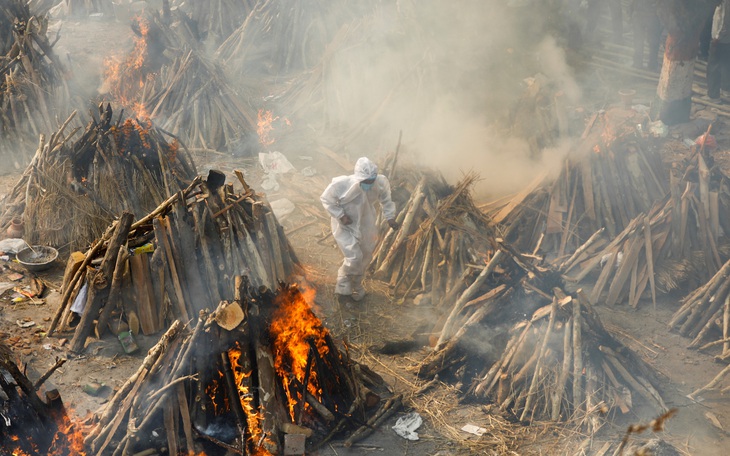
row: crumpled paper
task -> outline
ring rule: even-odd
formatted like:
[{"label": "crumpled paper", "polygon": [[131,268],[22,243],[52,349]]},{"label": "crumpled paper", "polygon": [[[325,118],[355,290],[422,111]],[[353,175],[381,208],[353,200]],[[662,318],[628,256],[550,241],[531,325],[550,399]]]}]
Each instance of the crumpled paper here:
[{"label": "crumpled paper", "polygon": [[422,425],[423,419],[417,412],[412,412],[399,418],[396,423],[392,428],[398,435],[408,440],[419,440],[418,432],[414,432]]}]

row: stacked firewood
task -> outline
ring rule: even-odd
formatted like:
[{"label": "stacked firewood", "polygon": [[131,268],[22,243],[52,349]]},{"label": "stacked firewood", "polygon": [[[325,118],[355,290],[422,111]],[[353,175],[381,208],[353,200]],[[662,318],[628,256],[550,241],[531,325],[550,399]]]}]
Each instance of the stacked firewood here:
[{"label": "stacked firewood", "polygon": [[560,269],[570,276],[569,280],[579,282],[598,268],[600,272],[589,296],[593,303],[600,302],[604,290],[609,289],[604,301],[608,304],[614,304],[628,298],[629,305],[636,307],[648,286],[655,306],[658,292],[668,292],[688,283],[706,281],[718,271],[728,256],[727,243],[721,235],[728,230],[726,213],[730,206],[730,202],[722,195],[725,178],[718,172],[711,172],[702,153],[696,151],[683,169],[675,166],[670,176],[670,191],[668,195],[655,203],[654,207],[634,218],[623,231],[609,241],[599,231],[594,235],[569,258],[560,265]]},{"label": "stacked firewood", "polygon": [[206,2],[187,2],[179,0],[173,0],[170,5],[183,10],[195,25],[201,39],[206,40],[215,47],[227,39],[246,19],[249,15],[260,2],[253,0],[213,0]]},{"label": "stacked firewood", "polygon": [[477,176],[469,174],[454,187],[448,185],[440,175],[423,171],[399,171],[397,182],[397,192],[393,197],[399,207],[397,221],[402,226],[397,230],[387,230],[375,252],[371,265],[375,277],[389,282],[395,295],[407,295],[413,291],[429,294],[433,303],[439,303],[446,297],[463,288],[466,276],[481,266],[476,266],[483,261],[483,253],[490,249],[491,231],[487,218],[478,210],[471,199],[470,189]]},{"label": "stacked firewood", "polygon": [[531,264],[532,260],[515,252],[509,245],[500,242],[500,246],[480,274],[457,299],[442,328],[434,350],[421,365],[419,375],[426,377],[453,378],[463,384],[463,394],[479,399],[486,398],[521,421],[585,419],[584,423],[593,430],[600,426],[599,415],[608,409],[618,407],[623,414],[629,412],[638,397],[661,409],[667,408],[656,388],[656,375],[647,364],[605,330],[582,291],[571,294],[564,292],[558,271]]},{"label": "stacked firewood", "polygon": [[207,59],[197,51],[189,50],[162,67],[158,77],[144,90],[145,94],[141,101],[146,112],[162,127],[181,137],[189,147],[210,150],[228,151],[240,153],[244,151],[250,138],[255,138],[257,121],[253,109],[242,101],[229,85],[221,69],[212,61]]},{"label": "stacked firewood", "polygon": [[111,106],[100,105],[96,117],[92,117],[80,137],[73,141],[77,129],[65,132],[74,114],[47,140],[42,136],[36,153],[20,180],[4,200],[4,210],[0,220],[0,229],[5,229],[14,218],[25,221],[28,240],[35,243],[83,248],[100,236],[113,218],[123,210],[145,213],[155,208],[164,200],[186,186],[196,173],[192,158],[176,139],[169,143],[161,131],[147,122],[124,118],[123,112],[115,119]]},{"label": "stacked firewood", "polygon": [[48,19],[44,16],[33,16],[26,2],[19,0],[5,1],[0,11],[0,139],[0,150],[12,152],[17,145],[11,142],[11,138],[27,140],[55,127],[54,116],[62,106],[68,106],[70,98],[68,88],[65,81],[65,69],[55,54],[47,35]]},{"label": "stacked firewood", "polygon": [[356,364],[337,346],[327,330],[310,309],[308,299],[297,287],[282,284],[274,291],[252,288],[246,278],[235,277],[233,300],[222,302],[212,314],[202,312],[195,328],[187,329],[176,320],[152,349],[138,370],[120,389],[100,413],[97,425],[85,440],[92,453],[102,455],[137,454],[146,450],[176,454],[186,450],[189,454],[223,452],[246,455],[297,454],[288,449],[298,441],[303,449],[305,439],[311,449],[360,422],[365,427],[354,432],[350,444],[363,433],[372,432],[378,420],[395,412],[400,404],[400,396],[387,401],[366,421],[366,409],[375,407],[381,399],[365,385],[375,386],[383,381],[365,366]]},{"label": "stacked firewood", "polygon": [[609,238],[613,239],[637,216],[649,210],[655,202],[664,198],[668,190],[659,155],[635,129],[635,125],[642,120],[614,118],[624,111],[613,111],[595,114],[587,126],[581,142],[566,160],[557,179],[547,177],[529,187],[502,207],[491,208],[494,221],[504,226],[506,239],[522,251],[531,251],[539,245],[543,251],[556,253],[558,257],[571,253],[582,244],[581,239],[586,239],[597,230],[604,227]]},{"label": "stacked firewood", "polygon": [[0,340],[0,426],[0,453],[5,454],[55,454],[60,455],[83,454],[83,438],[78,427],[69,418],[56,388],[44,390],[44,385],[55,370],[64,365],[65,359],[59,359],[51,369],[33,381],[26,374],[28,366],[19,367],[16,363],[17,357],[4,342]]},{"label": "stacked firewood", "polygon": [[104,90],[113,99],[142,119],[152,119],[159,127],[179,136],[182,142],[190,148],[243,153],[256,130],[256,112],[243,101],[242,97],[231,88],[220,66],[201,52],[185,20],[178,11],[172,24],[155,14],[135,18],[131,26],[136,35],[134,48],[125,56],[111,58],[106,61]]},{"label": "stacked firewood", "polygon": [[51,334],[60,322],[66,324],[74,302],[79,301],[83,310],[71,344],[71,350],[81,351],[88,336],[95,331],[98,337],[106,333],[108,323],[114,332],[118,332],[118,322],[123,321],[134,333],[140,329],[145,334],[153,334],[166,327],[166,322],[175,319],[186,321],[197,315],[200,310],[213,308],[221,299],[230,299],[230,283],[235,275],[247,275],[255,286],[271,286],[285,280],[298,270],[298,259],[268,204],[248,187],[241,174],[237,172],[244,189],[242,194],[235,193],[231,184],[224,185],[225,175],[212,170],[205,183],[199,176],[184,190],[173,195],[147,215],[133,223],[133,215],[126,211],[85,254],[72,255],[64,277],[62,300],[49,330]]}]

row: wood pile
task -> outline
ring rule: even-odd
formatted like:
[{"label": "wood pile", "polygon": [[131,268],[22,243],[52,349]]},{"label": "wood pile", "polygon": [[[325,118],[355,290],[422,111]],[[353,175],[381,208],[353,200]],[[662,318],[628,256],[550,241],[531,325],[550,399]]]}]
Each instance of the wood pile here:
[{"label": "wood pile", "polygon": [[[384,402],[365,385],[376,386],[383,381],[368,369],[350,360],[346,351],[337,346],[328,331],[310,309],[308,297],[296,287],[282,284],[275,290],[251,287],[245,278],[236,277],[234,299],[222,302],[212,314],[202,312],[195,328],[185,328],[176,320],[156,345],[150,351],[142,364],[98,414],[98,422],[85,441],[95,455],[137,454],[147,451],[170,454],[188,453],[256,455],[297,454],[286,451],[294,440],[306,441],[309,451],[349,429],[356,429],[345,444],[352,444],[364,433],[372,432],[377,425],[399,408],[401,397],[397,396]],[[379,404],[379,409],[368,417],[365,412]]]},{"label": "wood pile", "polygon": [[393,188],[393,197],[398,209],[397,222],[401,224],[400,229],[394,231],[386,227],[380,243],[375,252],[370,266],[376,278],[389,282],[395,296],[405,296],[412,292],[429,294],[432,303],[438,303],[462,289],[467,276],[484,260],[484,253],[490,248],[491,232],[488,219],[475,207],[469,191],[477,176],[473,174],[468,175],[454,187],[448,185],[440,175],[423,171],[408,172],[400,171]]},{"label": "wood pile", "polygon": [[491,208],[490,213],[495,223],[503,225],[505,239],[521,251],[532,251],[539,245],[542,251],[555,254],[560,258],[575,251],[590,235],[605,227],[606,234],[611,240],[624,230],[634,218],[652,208],[655,202],[664,198],[668,188],[660,157],[644,137],[637,133],[635,125],[643,120],[626,115],[624,110],[614,109],[603,113],[596,113],[589,122],[580,143],[566,159],[557,180],[549,177],[527,189],[504,206]]},{"label": "wood pile", "polygon": [[571,295],[565,292],[557,271],[531,264],[532,260],[517,253],[507,244],[500,243],[500,248],[494,253],[482,272],[457,299],[442,329],[434,350],[420,366],[419,375],[425,378],[450,378],[462,384],[462,393],[467,397],[489,401],[521,421],[545,420],[562,421],[576,419],[594,431],[601,425],[598,416],[617,407],[625,415],[639,399],[661,409],[667,408],[656,388],[656,375],[646,363],[605,330],[600,320],[581,290]]},{"label": "wood pile", "polygon": [[141,102],[149,116],[162,127],[179,136],[190,148],[252,154],[252,150],[257,143],[256,129],[257,121],[253,109],[241,100],[239,95],[231,88],[220,67],[213,61],[206,58],[197,51],[189,50],[161,68],[159,75],[149,88],[145,88],[145,94]]},{"label": "wood pile", "polygon": [[271,3],[254,0],[212,0],[205,2],[190,2],[179,0],[173,0],[170,6],[181,8],[190,19],[197,31],[201,40],[213,46],[217,46],[228,38],[246,19],[261,3]]},{"label": "wood pile", "polygon": [[298,259],[268,204],[248,187],[241,173],[236,172],[244,189],[240,194],[233,191],[233,185],[224,183],[225,175],[212,171],[204,183],[199,176],[184,190],[174,194],[147,215],[133,222],[133,215],[126,211],[85,254],[72,255],[64,275],[62,300],[49,329],[49,334],[66,324],[74,302],[78,300],[84,309],[71,343],[71,350],[81,352],[88,336],[94,332],[100,338],[109,328],[117,334],[120,322],[134,333],[139,329],[145,334],[154,334],[167,327],[167,322],[177,319],[188,321],[204,309],[212,309],[221,299],[230,299],[230,283],[235,275],[246,275],[255,286],[274,286],[299,270]]},{"label": "wood pile", "polygon": [[70,420],[56,389],[45,389],[44,385],[53,372],[64,364],[65,359],[57,360],[53,367],[33,382],[26,374],[28,366],[20,366],[16,364],[16,356],[4,342],[0,340],[0,417],[0,453],[10,455],[40,454],[69,455],[83,454],[83,438],[77,425]]},{"label": "wood pile", "polygon": [[0,150],[11,155],[16,154],[17,145],[15,141],[27,141],[43,132],[55,128],[54,116],[70,103],[69,91],[65,79],[67,72],[52,49],[53,45],[47,37],[48,19],[43,15],[33,16],[26,2],[19,0],[7,0],[0,10]]},{"label": "wood pile", "polygon": [[203,54],[184,20],[178,13],[172,26],[156,13],[143,17],[136,17],[131,26],[136,35],[134,48],[126,56],[109,58],[106,62],[104,90],[114,100],[133,112],[139,119],[152,119],[159,127],[177,135],[184,144],[192,149],[223,151],[242,153],[256,143],[256,114],[230,86],[218,63]]},{"label": "wood pile", "polygon": [[13,219],[24,220],[28,242],[64,247],[69,246],[72,250],[84,248],[101,235],[114,217],[125,209],[144,214],[151,211],[163,201],[186,186],[196,173],[192,158],[176,139],[168,141],[164,133],[147,122],[124,117],[124,111],[115,117],[110,105],[100,106],[78,138],[73,140],[78,129],[66,132],[74,114],[47,140],[42,134],[35,155],[23,175],[4,201],[3,213],[0,217],[0,229],[6,229]]},{"label": "wood pile", "polygon": [[559,266],[571,282],[579,282],[598,269],[599,273],[589,297],[592,303],[602,302],[611,305],[627,300],[632,307],[637,307],[641,298],[648,289],[655,307],[658,293],[666,293],[684,286],[705,282],[717,272],[730,254],[724,233],[730,232],[727,217],[730,206],[724,177],[708,163],[701,151],[694,151],[684,167],[676,166],[671,171],[668,195],[655,203],[653,208],[634,218],[621,233],[609,240],[597,232],[566,261]]}]

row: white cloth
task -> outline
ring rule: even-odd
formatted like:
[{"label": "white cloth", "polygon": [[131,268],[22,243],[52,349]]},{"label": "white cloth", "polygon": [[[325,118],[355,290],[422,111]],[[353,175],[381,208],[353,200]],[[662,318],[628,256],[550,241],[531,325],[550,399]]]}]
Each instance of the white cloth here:
[{"label": "white cloth", "polygon": [[[336,177],[324,191],[320,198],[324,207],[331,216],[331,227],[334,238],[344,256],[344,261],[338,272],[338,279],[335,293],[346,295],[352,294],[353,289],[362,290],[361,282],[363,274],[372,257],[378,238],[376,219],[375,203],[379,201],[385,218],[389,220],[395,218],[395,205],[392,201],[389,181],[385,176],[377,174],[377,166],[367,158],[361,157],[356,163],[353,175]],[[360,185],[361,181],[376,178],[371,188],[365,192]],[[349,225],[343,225],[339,219],[346,214],[353,222]]]}]

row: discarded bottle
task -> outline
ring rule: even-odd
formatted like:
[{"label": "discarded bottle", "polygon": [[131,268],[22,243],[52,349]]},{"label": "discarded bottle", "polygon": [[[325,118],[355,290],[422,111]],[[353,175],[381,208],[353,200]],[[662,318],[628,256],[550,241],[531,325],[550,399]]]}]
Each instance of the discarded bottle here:
[{"label": "discarded bottle", "polygon": [[137,351],[139,347],[136,343],[131,333],[127,331],[123,331],[118,334],[118,338],[126,354],[131,354]]}]

